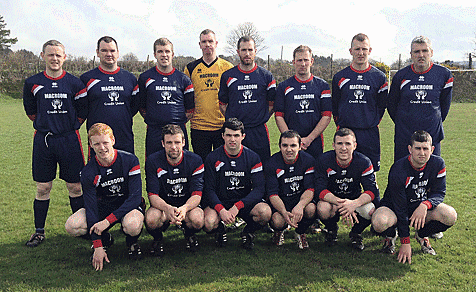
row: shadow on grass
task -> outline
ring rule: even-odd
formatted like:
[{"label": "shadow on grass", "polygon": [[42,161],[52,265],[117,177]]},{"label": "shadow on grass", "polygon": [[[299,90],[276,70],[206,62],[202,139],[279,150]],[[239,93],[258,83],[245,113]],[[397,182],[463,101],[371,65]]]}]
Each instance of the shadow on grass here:
[{"label": "shadow on grass", "polygon": [[292,232],[286,234],[286,244],[280,248],[271,245],[270,234],[260,232],[257,237],[254,251],[243,250],[240,246],[239,231],[229,233],[229,244],[223,248],[215,248],[213,237],[202,232],[198,234],[201,249],[193,254],[185,250],[185,242],[180,232],[172,228],[165,233],[164,246],[166,255],[162,258],[149,257],[146,251],[153,238],[144,233],[140,240],[144,256],[141,261],[129,261],[124,236],[117,228],[112,231],[116,243],[107,251],[110,261],[101,273],[94,271],[90,263],[91,250],[89,241],[73,238],[66,235],[49,236],[38,248],[27,248],[23,242],[1,245],[2,254],[0,266],[2,271],[3,289],[22,290],[71,290],[109,289],[142,290],[164,289],[169,290],[183,289],[202,290],[286,290],[322,282],[329,286],[338,278],[367,278],[373,281],[386,281],[402,277],[410,268],[406,265],[398,264],[394,258],[380,253],[380,240],[367,234],[369,238],[365,240],[367,247],[363,253],[351,250],[346,234],[339,234],[339,245],[332,248],[324,247],[322,235],[309,235],[311,249],[301,252],[292,240]]}]

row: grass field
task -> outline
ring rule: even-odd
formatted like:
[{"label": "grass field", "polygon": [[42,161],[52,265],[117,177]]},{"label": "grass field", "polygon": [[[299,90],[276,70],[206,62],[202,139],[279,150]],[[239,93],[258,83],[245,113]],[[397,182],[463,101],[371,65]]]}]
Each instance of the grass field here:
[{"label": "grass field", "polygon": [[[69,237],[64,230],[64,222],[71,213],[64,181],[55,180],[46,227],[47,240],[34,250],[23,245],[34,230],[32,204],[36,188],[31,176],[32,126],[25,114],[20,101],[0,95],[0,291],[148,291],[152,290],[169,291],[183,290],[190,291],[476,291],[476,229],[475,225],[476,197],[476,126],[476,104],[453,104],[445,124],[446,138],[442,143],[443,155],[447,164],[447,195],[445,202],[455,207],[459,215],[457,224],[447,231],[443,239],[431,242],[438,256],[422,255],[416,241],[412,240],[414,254],[411,265],[398,264],[395,256],[380,254],[381,239],[364,232],[366,249],[359,254],[349,248],[348,229],[341,225],[338,247],[326,248],[321,234],[309,235],[310,249],[304,252],[298,250],[289,232],[284,247],[271,246],[270,234],[259,233],[254,250],[250,252],[240,249],[239,231],[229,233],[229,245],[223,249],[215,249],[212,236],[199,232],[200,251],[193,255],[185,252],[183,235],[172,227],[165,234],[165,258],[144,257],[141,261],[132,262],[127,259],[124,237],[116,226],[112,231],[117,243],[108,251],[111,262],[102,272],[95,272],[89,262],[91,253],[90,242]],[[387,184],[386,178],[393,156],[393,126],[386,115],[381,124],[382,166],[377,178],[382,192]],[[143,167],[145,126],[137,115],[134,126],[137,154]],[[277,130],[272,118],[269,123],[273,153],[277,151]],[[332,124],[325,132],[325,148],[329,151],[334,127]],[[144,250],[153,239],[144,231],[140,241]],[[80,129],[85,142],[85,130]]]}]

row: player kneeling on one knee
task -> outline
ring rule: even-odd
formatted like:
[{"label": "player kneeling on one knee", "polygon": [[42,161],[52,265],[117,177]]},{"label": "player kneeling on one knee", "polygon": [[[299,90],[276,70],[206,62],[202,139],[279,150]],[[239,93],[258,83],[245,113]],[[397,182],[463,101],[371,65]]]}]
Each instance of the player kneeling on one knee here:
[{"label": "player kneeling on one knee", "polygon": [[357,145],[355,135],[352,130],[345,128],[340,128],[334,135],[333,150],[324,153],[318,160],[316,164],[316,192],[319,196],[320,201],[317,204],[317,213],[327,229],[326,238],[326,244],[330,246],[337,244],[337,233],[338,227],[337,223],[341,216],[347,225],[352,227],[349,235],[352,247],[360,251],[364,249],[363,239],[361,234],[366,227],[370,225],[370,217],[375,208],[380,203],[379,191],[376,184],[373,166],[369,158],[355,150]]},{"label": "player kneeling on one knee", "polygon": [[70,216],[65,225],[67,232],[74,236],[89,234],[93,243],[94,251],[91,263],[96,270],[103,270],[104,261],[109,262],[106,252],[106,248],[112,245],[113,240],[108,231],[114,224],[121,222],[123,231],[126,235],[126,241],[129,257],[134,259],[141,257],[141,251],[137,241],[142,229],[144,218],[145,205],[141,195],[142,189],[139,160],[135,155],[124,151],[114,149],[115,139],[112,129],[107,124],[96,123],[88,131],[89,144],[95,151],[95,158],[90,160],[81,173],[81,181],[84,197],[85,207]]},{"label": "player kneeling on one knee", "polygon": [[154,239],[149,251],[152,255],[161,256],[163,252],[162,240],[164,231],[172,224],[181,226],[186,240],[186,248],[191,251],[195,251],[198,247],[198,240],[195,234],[204,226],[204,214],[199,205],[201,201],[203,182],[204,166],[201,157],[194,153],[184,150],[185,142],[185,136],[180,126],[170,124],[163,127],[162,132],[162,143],[163,149],[148,156],[146,163],[146,184],[151,206],[146,213],[146,228]]},{"label": "player kneeling on one knee", "polygon": [[266,176],[267,192],[273,211],[270,223],[271,227],[275,230],[273,237],[273,244],[280,246],[284,243],[284,230],[288,225],[296,229],[294,236],[299,248],[304,249],[309,247],[306,236],[306,231],[314,220],[316,211],[316,205],[312,202],[314,195],[314,158],[309,154],[301,150],[301,136],[295,131],[289,130],[282,133],[279,140],[279,145],[280,151],[272,156],[266,165],[265,172]]},{"label": "player kneeling on one knee", "polygon": [[430,134],[420,129],[412,135],[408,149],[410,154],[394,163],[389,172],[388,183],[381,205],[372,216],[372,225],[376,232],[382,233],[386,236],[383,251],[392,255],[395,251],[396,229],[402,243],[397,258],[400,263],[411,262],[412,251],[410,244],[410,226],[416,229],[415,237],[424,253],[436,255],[435,251],[432,247],[428,238],[429,235],[444,231],[456,223],[457,214],[453,207],[443,203],[446,191],[446,169],[444,161],[441,157],[432,154],[434,148]]},{"label": "player kneeling on one knee", "polygon": [[222,134],[225,144],[212,152],[207,156],[205,164],[204,193],[207,204],[205,211],[205,223],[204,230],[208,232],[214,232],[217,246],[222,246],[226,244],[227,240],[224,224],[234,224],[236,216],[241,218],[247,223],[241,235],[243,249],[253,249],[254,232],[259,229],[268,222],[271,216],[271,209],[263,200],[265,190],[263,168],[258,154],[241,144],[245,136],[243,123],[234,117],[224,122]]}]

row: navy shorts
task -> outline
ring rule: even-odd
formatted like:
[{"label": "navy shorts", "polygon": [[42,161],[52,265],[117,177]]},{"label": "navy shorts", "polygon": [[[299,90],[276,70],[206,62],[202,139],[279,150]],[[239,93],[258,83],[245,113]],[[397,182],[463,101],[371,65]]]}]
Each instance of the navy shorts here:
[{"label": "navy shorts", "polygon": [[[164,149],[162,145],[162,126],[147,126],[146,137],[146,157],[147,157],[152,154],[161,150]],[[184,149],[188,150],[189,148],[188,137],[185,124],[181,124],[179,125],[184,133],[185,141],[185,145]]]},{"label": "navy shorts", "polygon": [[34,137],[33,145],[32,172],[34,181],[39,182],[49,182],[55,179],[58,163],[60,168],[59,177],[69,183],[80,183],[80,172],[84,166],[84,156],[79,131],[75,131],[59,135],[55,135],[51,133],[45,133],[36,131]]},{"label": "navy shorts", "polygon": [[380,142],[379,127],[374,127],[369,129],[352,129],[356,136],[357,146],[356,151],[361,153],[368,157],[371,161],[375,172],[379,171],[380,167],[380,158],[381,154],[380,147]]},{"label": "navy shorts", "polygon": [[322,134],[315,139],[313,141],[305,151],[311,155],[317,160],[319,156],[323,153],[323,136]]},{"label": "navy shorts", "polygon": [[245,128],[245,138],[242,142],[243,145],[249,148],[255,152],[259,155],[262,163],[264,164],[271,156],[270,151],[270,146],[269,135],[268,130],[266,124],[265,124],[250,128]]}]

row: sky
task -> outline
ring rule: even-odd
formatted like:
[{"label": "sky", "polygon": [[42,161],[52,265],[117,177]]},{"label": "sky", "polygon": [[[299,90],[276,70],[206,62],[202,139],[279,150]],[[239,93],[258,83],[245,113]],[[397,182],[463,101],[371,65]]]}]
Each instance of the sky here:
[{"label": "sky", "polygon": [[352,37],[359,32],[369,35],[372,49],[371,58],[389,65],[398,60],[400,53],[403,60],[410,58],[410,41],[417,35],[425,35],[432,41],[434,53],[433,60],[440,62],[447,60],[458,61],[467,60],[468,53],[476,50],[476,2],[464,0],[443,1],[437,0],[430,3],[417,0],[379,1],[321,1],[287,0],[263,1],[249,0],[234,1],[212,0],[171,0],[167,1],[135,0],[1,0],[0,13],[11,32],[10,37],[18,37],[18,42],[10,48],[14,50],[25,49],[39,54],[43,43],[50,39],[56,39],[64,44],[68,55],[92,58],[95,54],[96,42],[101,36],[110,35],[118,41],[120,56],[132,52],[141,60],[153,59],[152,43],[158,38],[167,37],[174,45],[175,55],[190,56],[198,58],[202,55],[198,45],[200,31],[206,28],[212,29],[216,34],[218,42],[218,53],[228,55],[225,50],[227,34],[241,23],[252,22],[265,39],[266,49],[259,52],[258,56],[265,59],[269,56],[274,59],[280,59],[282,50],[284,60],[292,60],[292,50],[302,43],[311,47],[315,55],[350,59],[349,48]]}]

